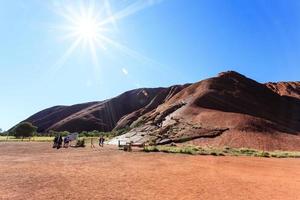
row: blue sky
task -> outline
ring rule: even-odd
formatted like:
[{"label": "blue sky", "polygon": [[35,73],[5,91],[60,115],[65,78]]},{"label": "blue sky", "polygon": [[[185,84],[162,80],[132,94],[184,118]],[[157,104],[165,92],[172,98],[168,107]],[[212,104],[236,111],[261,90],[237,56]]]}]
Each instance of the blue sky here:
[{"label": "blue sky", "polygon": [[[51,0],[47,1],[39,0],[0,0],[0,89],[1,93],[0,116],[0,128],[7,129],[16,123],[45,108],[56,105],[67,105],[84,102],[101,100],[115,96],[125,91],[139,87],[154,87],[193,82],[215,75],[221,71],[235,70],[261,82],[276,81],[300,80],[300,1],[296,0],[153,0],[127,0],[91,1]],[[71,9],[77,20],[81,17],[79,13],[90,5],[94,6],[94,12],[99,14],[97,22],[107,18],[112,19],[104,27],[109,30],[102,33],[110,42],[100,41],[93,54],[88,47],[80,43],[69,55],[65,54],[77,39],[66,37],[70,33],[63,28],[71,25],[66,16]]]}]

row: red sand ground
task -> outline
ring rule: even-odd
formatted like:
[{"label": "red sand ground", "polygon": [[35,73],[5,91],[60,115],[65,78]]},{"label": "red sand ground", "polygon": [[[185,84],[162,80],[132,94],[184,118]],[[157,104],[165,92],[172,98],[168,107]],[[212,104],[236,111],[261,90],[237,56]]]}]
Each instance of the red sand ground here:
[{"label": "red sand ground", "polygon": [[197,156],[174,154],[134,152],[130,153],[119,151],[112,147],[98,148],[92,151],[90,148],[76,149],[71,148],[58,150],[52,149],[50,143],[8,143],[0,142],[0,199],[109,199],[220,199],[224,200],[229,199],[252,199],[293,200],[300,199],[300,159],[287,159],[240,157],[225,157]]}]

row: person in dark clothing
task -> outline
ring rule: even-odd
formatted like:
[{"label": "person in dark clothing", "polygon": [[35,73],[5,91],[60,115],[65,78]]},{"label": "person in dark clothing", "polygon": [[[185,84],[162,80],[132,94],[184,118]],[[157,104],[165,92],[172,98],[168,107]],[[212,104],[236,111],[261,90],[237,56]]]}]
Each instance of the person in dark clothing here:
[{"label": "person in dark clothing", "polygon": [[99,139],[99,145],[101,148],[101,142],[102,138],[101,140],[102,136],[100,136]]},{"label": "person in dark clothing", "polygon": [[57,147],[58,137],[57,135],[56,135],[53,141],[53,148],[56,148]]},{"label": "person in dark clothing", "polygon": [[105,138],[103,137],[102,137],[102,148],[104,145]]},{"label": "person in dark clothing", "polygon": [[105,140],[103,136],[100,136],[99,141],[99,146],[102,147],[103,147],[104,141]]},{"label": "person in dark clothing", "polygon": [[69,144],[69,140],[68,137],[64,137],[64,143],[63,147],[66,148],[68,148]]},{"label": "person in dark clothing", "polygon": [[61,148],[63,140],[61,135],[60,137],[59,135],[57,142],[57,149]]}]

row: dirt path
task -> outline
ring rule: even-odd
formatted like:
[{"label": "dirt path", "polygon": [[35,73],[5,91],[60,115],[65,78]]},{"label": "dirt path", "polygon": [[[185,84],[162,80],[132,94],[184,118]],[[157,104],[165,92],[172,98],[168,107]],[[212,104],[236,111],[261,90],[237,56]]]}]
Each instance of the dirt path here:
[{"label": "dirt path", "polygon": [[300,159],[284,159],[241,157],[227,157],[195,156],[174,154],[134,152],[130,153],[119,151],[111,147],[93,150],[89,148],[79,149],[62,149],[58,150],[52,149],[50,143],[6,143],[0,142],[0,199],[80,199],[185,199],[225,200],[240,199],[250,199],[295,200],[300,199]]}]

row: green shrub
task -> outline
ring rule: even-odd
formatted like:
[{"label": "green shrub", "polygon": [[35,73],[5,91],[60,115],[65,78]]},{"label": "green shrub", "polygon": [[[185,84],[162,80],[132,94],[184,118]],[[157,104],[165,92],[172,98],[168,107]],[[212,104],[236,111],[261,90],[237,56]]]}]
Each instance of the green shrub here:
[{"label": "green shrub", "polygon": [[145,146],[144,149],[145,152],[158,152],[173,153],[177,153],[190,154],[195,155],[193,154],[198,154],[199,148],[194,146],[185,146],[181,147],[167,146]]},{"label": "green shrub", "polygon": [[159,148],[158,150],[157,146],[145,146],[143,150],[146,152],[159,152]]},{"label": "green shrub", "polygon": [[279,158],[300,158],[300,152],[296,152],[282,151],[273,151],[275,152],[270,152],[270,156],[272,157]]},{"label": "green shrub", "polygon": [[36,131],[37,129],[37,127],[32,125],[30,122],[22,122],[20,123],[14,127],[13,132],[14,132],[14,136],[17,138],[32,137]]},{"label": "green shrub", "polygon": [[2,132],[1,131],[0,136],[6,136],[10,133],[8,132]]},{"label": "green shrub", "polygon": [[251,155],[257,151],[257,150],[250,149],[246,148],[241,148],[237,150],[242,154]]},{"label": "green shrub", "polygon": [[255,153],[254,156],[257,157],[270,157],[270,153],[265,151],[259,151]]},{"label": "green shrub", "polygon": [[59,135],[63,137],[64,137],[70,134],[70,132],[66,131],[58,131],[50,130],[49,132],[49,136],[54,136]]},{"label": "green shrub", "polygon": [[85,140],[83,139],[79,139],[78,141],[77,139],[76,147],[85,147]]}]

